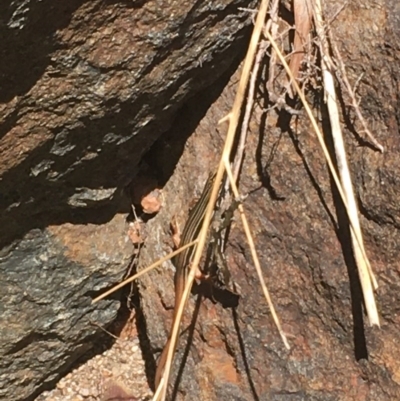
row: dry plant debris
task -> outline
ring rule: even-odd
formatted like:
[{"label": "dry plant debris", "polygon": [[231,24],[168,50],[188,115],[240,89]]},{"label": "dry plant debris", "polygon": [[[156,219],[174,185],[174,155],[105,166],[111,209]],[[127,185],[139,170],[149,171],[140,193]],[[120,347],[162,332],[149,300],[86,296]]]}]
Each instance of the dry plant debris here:
[{"label": "dry plant debris", "polygon": [[[277,7],[271,7],[270,17],[273,24],[267,25],[264,31],[265,36],[273,50],[269,62],[269,72],[277,71],[276,64],[278,58],[284,68],[305,109],[317,136],[338,190],[346,209],[352,238],[352,246],[363,291],[364,301],[370,324],[379,326],[379,318],[374,295],[374,291],[378,286],[370,265],[363,242],[361,229],[358,217],[358,209],[354,194],[349,170],[347,164],[346,154],[342,137],[339,119],[339,108],[337,103],[332,71],[338,71],[330,56],[331,50],[326,32],[330,31],[330,26],[324,22],[322,6],[319,0],[312,1],[295,1],[293,10],[296,21],[305,18],[302,24],[296,27],[295,41],[298,36],[298,45],[294,44],[294,53],[292,53],[289,66],[286,59],[276,41],[281,37],[277,28],[279,19],[277,12]],[[300,38],[302,38],[300,55],[304,54],[305,36],[309,36],[309,31],[311,27],[311,16],[315,26],[316,34],[315,43],[320,54],[321,62],[321,67],[315,67],[310,74],[322,70],[322,78],[317,78],[317,82],[322,81],[325,98],[328,108],[337,162],[337,170],[332,161],[319,126],[316,121],[307,102],[304,92],[299,85],[299,71],[301,59],[298,54],[300,47]],[[282,99],[287,94],[291,96],[290,87],[278,89],[279,95],[275,94],[272,82],[280,82],[270,74],[267,86],[271,100],[278,102],[278,107],[282,107]],[[354,91],[351,91],[340,55],[336,47],[335,51],[339,58],[340,72],[345,78],[339,82],[347,82],[345,89],[349,92],[352,99],[352,105],[357,109],[357,114],[361,115],[357,102],[355,102]],[[364,129],[378,150],[383,151],[383,147],[377,142],[368,129],[365,128],[365,120],[361,119]],[[259,48],[270,48],[265,43],[261,43]]]},{"label": "dry plant debris", "polygon": [[[249,45],[232,110],[221,122],[228,122],[227,136],[218,167],[214,184],[200,233],[197,239],[187,246],[197,245],[194,255],[182,298],[182,302],[176,313],[176,320],[173,328],[167,361],[162,379],[153,400],[165,400],[172,361],[183,311],[188,299],[201,256],[207,240],[207,235],[220,188],[225,174],[234,197],[241,198],[236,183],[238,178],[245,148],[247,129],[256,96],[255,89],[261,63],[265,60],[269,63],[269,75],[265,84],[271,107],[283,108],[292,114],[299,114],[299,110],[290,106],[288,100],[298,95],[319,140],[331,173],[347,211],[352,239],[352,245],[364,294],[365,303],[370,325],[379,325],[379,318],[373,291],[377,286],[363,243],[361,228],[358,217],[358,211],[350,176],[347,166],[346,157],[339,121],[339,111],[334,90],[334,74],[340,76],[339,84],[345,83],[340,88],[346,89],[352,100],[352,104],[364,127],[365,131],[379,151],[384,148],[378,143],[367,128],[355,97],[345,73],[344,64],[337,49],[327,35],[330,30],[329,24],[324,23],[322,6],[319,0],[293,0],[293,10],[295,24],[295,33],[291,51],[284,55],[283,41],[287,39],[288,32],[287,23],[278,16],[279,0],[269,1],[263,0],[257,13],[253,33]],[[338,163],[337,168],[332,161],[319,126],[315,119],[307,102],[304,91],[309,86],[319,90],[322,83],[329,111]],[[267,289],[255,248],[254,242],[243,205],[239,203],[239,212],[262,289],[284,344],[289,349],[289,344],[274,309],[271,298]],[[180,249],[157,262],[139,274],[157,266],[183,249]],[[315,65],[315,52],[319,52],[322,61],[320,66]],[[240,136],[238,148],[233,151],[233,144],[238,132]],[[287,79],[279,79],[286,70]],[[331,57],[332,49],[335,56]],[[285,61],[289,56],[290,62]]]}]

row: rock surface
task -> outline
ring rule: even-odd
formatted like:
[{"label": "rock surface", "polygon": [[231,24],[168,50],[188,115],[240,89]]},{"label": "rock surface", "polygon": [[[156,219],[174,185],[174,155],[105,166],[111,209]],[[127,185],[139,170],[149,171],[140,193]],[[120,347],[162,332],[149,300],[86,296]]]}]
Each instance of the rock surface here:
[{"label": "rock surface", "polygon": [[[377,295],[382,330],[369,327],[363,309],[360,287],[352,254],[347,223],[342,204],[330,177],[317,140],[305,118],[291,118],[283,111],[265,113],[259,106],[251,122],[241,183],[241,193],[249,193],[244,206],[251,224],[264,273],[276,308],[292,348],[286,351],[273,324],[259,285],[238,216],[231,231],[226,255],[241,296],[238,307],[232,311],[199,296],[192,296],[184,318],[177,359],[174,364],[171,392],[179,400],[395,400],[400,399],[398,332],[400,295],[399,276],[400,239],[398,222],[400,215],[399,165],[400,151],[398,98],[400,66],[399,30],[396,24],[400,16],[397,4],[369,2],[362,5],[352,1],[331,25],[347,67],[350,81],[354,84],[363,72],[358,90],[364,115],[385,150],[384,154],[375,151],[362,134],[359,123],[352,123],[352,113],[346,106],[343,122],[346,144],[369,257],[379,283]],[[226,128],[215,123],[230,110],[238,80],[236,75],[201,122],[188,143],[175,171],[176,175],[164,189],[166,207],[148,226],[153,235],[147,242],[142,257],[143,267],[171,250],[169,223],[175,214],[184,222],[191,199],[199,195],[208,171],[215,168]],[[174,297],[171,264],[165,263],[165,271],[153,272],[141,280],[140,291],[147,324],[146,331],[157,357],[170,330]],[[340,4],[332,2],[330,11],[333,16]],[[343,93],[342,106],[349,100]],[[329,127],[325,124],[325,131],[329,138]]]},{"label": "rock surface", "polygon": [[50,386],[99,340],[99,326],[107,326],[115,317],[120,303],[108,300],[92,307],[90,300],[102,290],[120,280],[127,271],[133,249],[127,237],[125,219],[129,204],[121,191],[137,173],[146,153],[153,144],[170,126],[176,113],[188,99],[201,89],[210,85],[240,58],[246,33],[251,24],[249,13],[237,10],[241,6],[253,7],[256,2],[238,1],[200,2],[74,0],[58,3],[46,0],[39,2],[5,0],[0,5],[0,150],[0,281],[0,399],[17,401],[30,399]]},{"label": "rock surface", "polygon": [[[2,1],[0,12],[0,54],[7,63],[0,64],[0,352],[0,400],[30,400],[53,383],[101,339],[99,326],[106,326],[114,320],[120,305],[118,294],[93,306],[90,300],[125,275],[134,250],[126,234],[129,203],[121,190],[139,173],[157,176],[164,198],[163,210],[146,224],[147,237],[138,264],[142,268],[172,249],[170,223],[175,215],[182,226],[193,198],[199,194],[209,171],[217,165],[226,129],[216,123],[231,109],[238,75],[225,85],[244,53],[251,13],[237,8],[255,6],[256,1],[180,2],[75,0],[59,4],[46,0],[37,3]],[[277,311],[292,348],[289,352],[284,349],[265,304],[238,218],[232,227],[227,250],[228,263],[241,295],[237,309],[230,309],[193,295],[184,319],[184,330],[174,368],[175,398],[185,400],[400,400],[399,313],[399,152],[400,11],[396,0],[358,2],[351,0],[331,24],[353,85],[363,72],[358,89],[362,110],[387,153],[377,153],[367,144],[346,106],[346,94],[342,100],[346,141],[355,188],[360,207],[367,251],[380,286],[377,294],[382,330],[367,328],[343,210],[317,142],[306,120],[258,106],[251,123],[240,189],[249,195],[245,202],[263,269]],[[145,319],[138,328],[142,350],[149,346],[155,357],[146,359],[146,372],[151,383],[157,357],[170,328],[174,296],[171,264],[167,264],[141,279],[139,284],[140,306]],[[342,3],[331,1],[327,14],[334,16]],[[320,93],[314,98],[321,103],[321,122],[326,122]],[[201,119],[225,86],[224,92]]]}]

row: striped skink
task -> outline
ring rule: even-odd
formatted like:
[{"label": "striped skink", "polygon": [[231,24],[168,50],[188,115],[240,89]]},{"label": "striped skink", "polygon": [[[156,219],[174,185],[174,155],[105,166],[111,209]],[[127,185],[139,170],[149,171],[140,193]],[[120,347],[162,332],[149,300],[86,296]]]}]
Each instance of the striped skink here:
[{"label": "striped skink", "polygon": [[[201,228],[211,193],[215,177],[215,173],[209,174],[209,176],[199,199],[190,212],[182,233],[180,241],[180,247],[181,247],[197,239]],[[174,281],[175,285],[175,293],[174,314],[171,328],[173,327],[176,319],[176,314],[181,301],[186,282],[190,269],[190,264],[196,248],[196,246],[191,246],[180,253],[172,260],[176,268]],[[155,387],[157,388],[160,383],[166,361],[171,340],[171,332],[160,356],[155,376]]]}]

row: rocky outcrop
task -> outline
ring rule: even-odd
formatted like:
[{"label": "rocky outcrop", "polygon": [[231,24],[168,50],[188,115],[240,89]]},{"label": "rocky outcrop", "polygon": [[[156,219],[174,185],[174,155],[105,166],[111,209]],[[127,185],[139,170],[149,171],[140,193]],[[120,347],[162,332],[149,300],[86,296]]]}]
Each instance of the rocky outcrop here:
[{"label": "rocky outcrop", "polygon": [[[347,104],[347,94],[343,92],[341,101],[345,138],[356,195],[359,202],[367,252],[379,283],[377,297],[382,329],[369,328],[365,314],[344,209],[329,173],[317,140],[306,118],[292,117],[282,110],[270,111],[260,98],[251,123],[240,184],[242,193],[249,194],[244,203],[251,224],[265,277],[291,347],[291,351],[286,351],[274,325],[262,294],[238,215],[231,230],[226,254],[231,273],[239,289],[240,299],[237,309],[225,309],[200,295],[192,295],[183,320],[183,329],[174,366],[171,393],[183,400],[393,400],[400,398],[398,345],[399,265],[399,161],[400,153],[398,97],[400,66],[400,55],[398,21],[400,16],[398,6],[389,2],[378,8],[375,4],[350,2],[332,23],[331,28],[347,67],[350,81],[354,83],[363,72],[358,90],[364,115],[378,140],[386,148],[383,155],[369,145]],[[188,142],[172,178],[164,190],[166,207],[148,226],[152,234],[142,255],[142,265],[147,265],[170,248],[169,220],[178,215],[184,221],[190,200],[199,194],[207,174],[218,162],[225,131],[215,123],[230,111],[238,80],[236,74],[201,122]],[[151,273],[142,279],[140,288],[148,335],[156,351],[161,350],[171,326],[174,297],[172,274],[166,263],[166,269]],[[321,91],[307,93],[321,111],[320,118],[329,144],[329,129]],[[335,15],[340,4],[332,2],[328,8],[328,15]],[[188,114],[197,110],[194,103]]]},{"label": "rocky outcrop", "polygon": [[119,303],[110,299],[92,307],[91,299],[103,289],[120,280],[128,269],[133,247],[127,239],[124,219],[130,203],[121,191],[137,173],[149,149],[169,128],[177,112],[187,100],[222,76],[241,55],[244,36],[251,24],[249,13],[238,9],[252,6],[257,2],[235,1],[213,2],[101,1],[72,1],[57,3],[45,0],[40,2],[4,1],[0,3],[0,53],[2,61],[0,67],[0,281],[0,399],[17,401],[28,399],[50,385],[95,343],[100,329],[95,325],[106,326],[115,318]]},{"label": "rocky outcrop", "polygon": [[[53,383],[101,339],[99,327],[109,326],[120,308],[119,293],[92,306],[91,299],[123,277],[131,263],[133,247],[127,235],[126,216],[130,210],[129,191],[122,190],[137,176],[155,177],[163,193],[163,209],[145,225],[146,239],[136,266],[144,267],[172,249],[170,222],[175,215],[182,226],[191,202],[218,161],[226,129],[216,123],[230,110],[238,78],[234,73],[246,49],[254,1],[183,2],[75,0],[63,3],[46,0],[36,3],[3,1],[0,5],[0,119],[0,400],[30,400]],[[237,308],[224,308],[199,294],[191,297],[173,373],[174,392],[178,399],[197,400],[311,399],[316,400],[395,400],[400,399],[398,342],[399,268],[399,133],[400,11],[396,1],[351,2],[336,16],[340,2],[329,2],[330,23],[353,84],[363,72],[358,88],[364,114],[386,151],[383,155],[369,147],[346,105],[346,94],[341,100],[348,153],[364,230],[367,251],[380,286],[377,294],[382,330],[370,329],[364,320],[363,307],[343,207],[329,176],[325,162],[306,119],[293,117],[260,102],[252,119],[241,180],[241,192],[249,194],[245,202],[263,269],[275,305],[292,348],[289,352],[284,349],[262,296],[239,220],[233,224],[225,254],[240,295]],[[149,347],[154,357],[147,360],[149,381],[170,327],[174,295],[171,264],[166,264],[142,278],[137,286],[143,323],[138,327],[143,347]],[[310,92],[322,123],[326,122],[321,91]],[[287,6],[283,1],[281,15],[289,20]],[[329,126],[323,125],[329,139]]]}]

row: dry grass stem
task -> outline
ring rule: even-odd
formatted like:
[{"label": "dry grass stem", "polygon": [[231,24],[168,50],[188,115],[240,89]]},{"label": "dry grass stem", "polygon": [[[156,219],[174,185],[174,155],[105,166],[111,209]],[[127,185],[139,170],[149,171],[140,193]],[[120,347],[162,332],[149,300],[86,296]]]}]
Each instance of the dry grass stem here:
[{"label": "dry grass stem", "polygon": [[128,278],[92,300],[92,304],[93,304],[101,300],[123,287],[127,284],[132,282],[144,274],[157,267],[166,261],[172,258],[180,253],[184,250],[196,244],[198,240],[195,240],[183,246],[177,250],[168,254],[164,257],[161,258],[153,264],[142,270],[133,276]]},{"label": "dry grass stem", "polygon": [[200,261],[202,252],[205,245],[214,207],[215,206],[225,169],[225,160],[229,161],[231,151],[240,116],[240,112],[245,95],[253,62],[268,9],[269,0],[262,0],[257,16],[253,32],[247,52],[234,103],[230,114],[228,130],[220,163],[219,163],[214,184],[209,201],[201,230],[199,234],[197,248],[193,260],[191,268],[182,297],[182,302],[177,312],[171,335],[171,340],[163,376],[165,384],[161,386],[162,390],[158,398],[153,398],[153,400],[160,400],[164,401],[166,397],[167,385],[169,378],[172,360],[179,331],[180,323],[182,318],[183,310],[186,304],[194,281],[195,273]]},{"label": "dry grass stem", "polygon": [[[165,381],[164,376],[163,376],[160,381],[159,385],[157,388],[152,400],[154,401],[161,400],[162,394],[166,388],[165,384],[164,386]],[[164,396],[165,398],[165,393]]]},{"label": "dry grass stem", "polygon": [[105,333],[116,340],[118,340],[118,337],[104,328],[96,322],[92,321],[89,322],[89,323],[97,327]]},{"label": "dry grass stem", "polygon": [[[347,77],[344,62],[331,37],[330,42],[336,62],[331,59],[327,35],[329,30],[323,20],[321,0],[293,0],[296,29],[294,40],[294,52],[284,57],[277,44],[279,34],[278,15],[280,0],[272,0],[269,11],[270,0],[262,0],[258,11],[250,10],[255,18],[253,32],[247,51],[234,102],[230,113],[217,123],[228,122],[227,134],[207,208],[198,238],[166,256],[93,299],[92,304],[96,303],[190,247],[195,246],[194,254],[179,306],[175,312],[174,321],[169,340],[168,353],[161,381],[153,397],[153,401],[165,401],[171,369],[184,310],[187,304],[203,251],[207,244],[207,236],[225,171],[227,175],[225,186],[229,184],[232,192],[227,192],[226,199],[233,194],[236,199],[241,198],[236,184],[243,161],[249,124],[254,105],[257,80],[264,55],[270,46],[269,75],[266,85],[270,105],[284,109],[293,115],[301,113],[288,105],[286,100],[297,92],[316,134],[334,181],[347,212],[354,256],[357,266],[370,325],[380,325],[374,294],[377,284],[364,246],[357,204],[351,179],[340,123],[333,71],[337,70],[337,78],[348,91],[352,106],[363,127],[363,131],[369,137],[376,148],[383,152],[384,148],[375,138],[369,130],[360,110],[359,103],[356,98],[356,89],[352,88]],[[338,171],[337,172],[325,143],[323,135],[300,86],[305,86],[314,75],[308,71],[308,77],[301,76],[301,67],[306,54],[305,45],[312,42],[307,40],[312,26],[312,17],[314,18],[321,58],[321,67],[326,104],[328,109]],[[278,331],[286,348],[291,349],[274,307],[265,281],[252,234],[243,205],[239,203],[238,208],[247,240],[263,293]],[[278,59],[287,73],[287,86],[280,86],[277,76],[282,70],[277,68]],[[243,118],[236,153],[232,164],[232,149],[242,114]],[[311,53],[309,64],[315,66],[315,54]],[[290,66],[285,59],[290,56]],[[268,12],[271,17],[266,21]]]},{"label": "dry grass stem", "polygon": [[[328,109],[334,146],[340,178],[343,186],[344,195],[347,201],[347,213],[353,222],[353,231],[351,231],[352,245],[361,283],[366,308],[369,319],[370,325],[379,325],[379,319],[373,290],[373,286],[377,284],[372,272],[368,259],[363,256],[366,254],[362,239],[362,234],[358,214],[358,209],[355,197],[349,169],[346,154],[341,128],[333,75],[329,67],[333,64],[330,59],[328,42],[325,33],[320,0],[315,0],[315,20],[317,33],[319,38],[321,57],[321,65],[323,76],[325,94],[327,107]],[[356,241],[355,232],[361,241]]]},{"label": "dry grass stem", "polygon": [[[311,123],[319,141],[323,151],[333,178],[337,187],[343,203],[347,211],[350,224],[350,230],[358,244],[358,248],[362,255],[367,266],[369,266],[368,258],[367,258],[363,244],[362,238],[356,228],[358,224],[354,222],[353,215],[348,213],[349,209],[347,200],[341,183],[337,174],[323,138],[322,134],[302,91],[297,83],[293,78],[289,67],[285,59],[271,35],[268,31],[264,31],[267,38],[276,51],[279,58],[287,73],[293,81],[293,84],[299,96],[310,119]],[[374,280],[373,275],[370,275],[372,280]],[[368,270],[370,271],[370,266]]]},{"label": "dry grass stem", "polygon": [[256,55],[250,79],[247,100],[246,105],[245,112],[241,126],[240,137],[236,154],[234,159],[233,168],[233,174],[235,182],[238,178],[243,159],[245,146],[248,130],[248,126],[253,108],[255,96],[255,88],[258,76],[260,65],[265,53],[267,43],[261,40],[258,51]]},{"label": "dry grass stem", "polygon": [[[277,328],[285,347],[289,350],[290,346],[281,325],[277,314],[274,307],[267,287],[264,279],[260,263],[257,254],[254,241],[251,232],[244,210],[243,205],[239,203],[238,208],[242,221],[243,226],[245,233],[250,249],[253,260],[260,283],[265,297],[275,324]],[[225,166],[230,182],[232,190],[236,199],[240,199],[240,195],[237,188],[236,183],[229,164],[226,164]]]},{"label": "dry grass stem", "polygon": [[[293,84],[299,96],[309,118],[316,134],[328,165],[328,166],[336,185],[342,201],[347,211],[348,208],[347,200],[344,193],[341,183],[334,167],[333,163],[321,132],[315,118],[312,113],[311,109],[306,100],[304,94],[301,90],[296,81],[294,81]],[[291,72],[285,60],[276,43],[267,30],[265,33],[267,37],[271,42],[271,44],[277,51],[278,56],[287,73],[288,73],[290,76]],[[359,236],[356,230],[354,229],[355,225],[352,216],[348,215],[350,226],[351,231],[355,236],[358,244],[362,244],[362,240]],[[364,258],[367,260],[367,256],[363,253]],[[363,248],[361,245],[360,247],[361,251]]]},{"label": "dry grass stem", "polygon": [[[253,108],[255,96],[255,88],[258,76],[260,65],[264,56],[268,43],[265,41],[259,41],[258,50],[255,57],[248,86],[246,107],[241,127],[239,142],[232,169],[230,164],[229,159],[225,158],[225,168],[232,191],[236,199],[239,199],[240,197],[236,184],[243,158],[248,129],[249,122]],[[244,210],[243,205],[239,203],[238,207],[246,236],[254,263],[266,301],[271,311],[272,316],[286,348],[290,349],[287,339],[282,329],[263,276],[260,263],[258,258],[250,228]],[[271,18],[278,18],[277,17],[277,10],[279,2],[275,0],[272,5]],[[272,25],[271,19],[268,19],[267,24]]]}]

